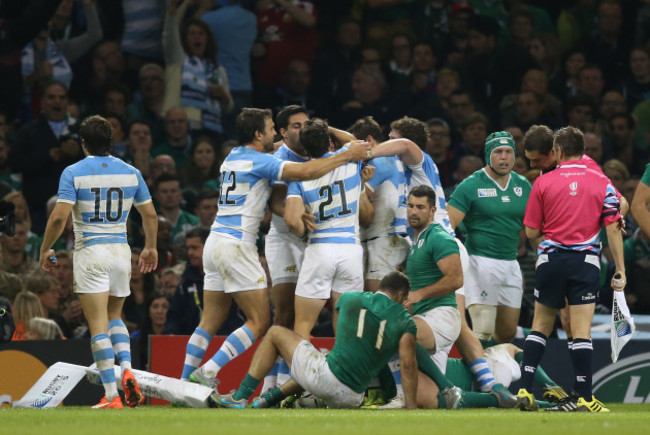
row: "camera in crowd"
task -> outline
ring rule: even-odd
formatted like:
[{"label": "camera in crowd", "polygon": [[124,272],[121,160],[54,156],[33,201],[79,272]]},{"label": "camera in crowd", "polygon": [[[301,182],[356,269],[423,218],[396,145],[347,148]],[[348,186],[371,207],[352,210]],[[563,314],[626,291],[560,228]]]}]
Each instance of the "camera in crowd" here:
[{"label": "camera in crowd", "polygon": [[0,234],[5,234],[11,237],[15,236],[15,223],[14,204],[11,202],[0,200]]}]

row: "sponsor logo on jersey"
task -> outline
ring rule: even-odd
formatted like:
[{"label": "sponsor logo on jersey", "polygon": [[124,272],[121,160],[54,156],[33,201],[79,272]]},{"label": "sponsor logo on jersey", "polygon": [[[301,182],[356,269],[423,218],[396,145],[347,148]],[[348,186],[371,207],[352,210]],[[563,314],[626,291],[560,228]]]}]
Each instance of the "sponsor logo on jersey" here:
[{"label": "sponsor logo on jersey", "polygon": [[650,403],[650,353],[642,353],[618,360],[616,364],[610,364],[597,371],[593,376],[593,394],[602,400],[609,402],[638,403]]},{"label": "sponsor logo on jersey", "polygon": [[478,189],[478,197],[496,197],[497,193],[496,188],[489,188],[485,189]]},{"label": "sponsor logo on jersey", "polygon": [[523,193],[523,189],[521,187],[517,186],[516,188],[515,186],[513,190],[516,196],[521,197]]},{"label": "sponsor logo on jersey", "polygon": [[572,196],[576,196],[577,194],[578,183],[577,182],[573,182],[569,185],[570,191],[569,195],[570,194]]},{"label": "sponsor logo on jersey", "polygon": [[586,382],[586,377],[584,376],[576,376],[577,383],[578,382]]},{"label": "sponsor logo on jersey", "polygon": [[594,300],[596,297],[596,295],[595,295],[590,292],[586,293],[588,294],[582,296],[581,298],[585,301],[590,300]]},{"label": "sponsor logo on jersey", "polygon": [[506,202],[509,203],[510,201],[510,200],[509,196],[502,196],[501,198],[502,202]]}]

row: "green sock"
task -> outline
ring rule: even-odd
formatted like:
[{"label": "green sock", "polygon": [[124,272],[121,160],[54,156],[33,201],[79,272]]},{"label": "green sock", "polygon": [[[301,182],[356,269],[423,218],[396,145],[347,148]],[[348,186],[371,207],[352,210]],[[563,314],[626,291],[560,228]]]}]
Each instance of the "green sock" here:
[{"label": "green sock", "polygon": [[[534,384],[542,386],[544,385],[557,386],[559,385],[553,381],[546,373],[540,365],[538,367],[534,376]],[[515,354],[515,359],[520,365],[523,359],[523,352],[519,352]]]},{"label": "green sock", "polygon": [[463,401],[461,408],[474,408],[499,407],[498,399],[494,395],[487,393],[464,392]]},{"label": "green sock", "polygon": [[280,387],[276,387],[267,391],[267,392],[261,395],[262,398],[265,399],[270,406],[273,406],[279,403],[287,397],[280,389]]},{"label": "green sock", "polygon": [[436,365],[431,358],[429,354],[424,347],[419,344],[416,344],[416,358],[419,370],[433,380],[441,391],[446,388],[454,386],[449,379],[445,377],[445,376]]},{"label": "green sock", "polygon": [[379,379],[382,391],[382,398],[386,403],[397,395],[396,384],[390,369],[388,365],[385,365],[380,371],[377,376]]},{"label": "green sock", "polygon": [[536,400],[536,401],[540,408],[548,408],[553,406],[556,404],[545,401],[540,400]]},{"label": "green sock", "polygon": [[498,344],[494,338],[490,338],[489,340],[485,340],[481,339],[479,340],[484,350],[485,348],[491,347]]},{"label": "green sock", "polygon": [[525,337],[526,337],[531,333],[532,329],[530,328],[522,328],[522,329],[524,336]]},{"label": "green sock", "polygon": [[257,379],[253,377],[248,373],[240,385],[239,389],[234,393],[233,398],[235,400],[247,399],[254,393],[261,381],[261,380]]}]

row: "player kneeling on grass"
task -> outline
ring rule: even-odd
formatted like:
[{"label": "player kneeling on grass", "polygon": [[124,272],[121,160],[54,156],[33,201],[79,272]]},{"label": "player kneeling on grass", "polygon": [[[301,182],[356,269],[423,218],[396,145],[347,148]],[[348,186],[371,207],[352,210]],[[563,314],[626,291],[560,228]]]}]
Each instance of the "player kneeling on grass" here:
[{"label": "player kneeling on grass", "polygon": [[398,272],[392,272],[382,279],[376,293],[351,292],[342,295],[336,308],[339,313],[337,335],[333,350],[326,356],[321,353],[306,340],[287,328],[275,326],[269,330],[254,355],[249,372],[235,393],[223,396],[213,395],[213,401],[219,406],[233,408],[246,408],[249,399],[265,375],[271,370],[279,353],[290,366],[292,379],[281,387],[270,390],[252,401],[252,408],[265,408],[273,406],[288,396],[299,393],[305,389],[317,396],[330,408],[357,408],[362,402],[365,390],[393,355],[398,351],[401,361],[401,369],[406,409],[416,409],[417,376],[416,351],[416,324],[402,304],[407,298],[410,287],[408,277]]}]

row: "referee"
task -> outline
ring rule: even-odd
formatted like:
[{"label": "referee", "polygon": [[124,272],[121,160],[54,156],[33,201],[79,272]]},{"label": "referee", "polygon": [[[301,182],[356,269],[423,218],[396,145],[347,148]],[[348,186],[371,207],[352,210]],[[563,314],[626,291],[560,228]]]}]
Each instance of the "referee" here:
[{"label": "referee", "polygon": [[545,349],[547,337],[552,331],[557,311],[565,306],[565,297],[568,302],[574,344],[570,351],[575,374],[574,389],[579,397],[569,397],[548,410],[563,411],[610,412],[592,394],[592,347],[590,332],[598,290],[600,241],[599,232],[602,224],[605,228],[617,270],[611,283],[614,290],[623,290],[625,283],[622,240],[619,223],[620,205],[616,192],[608,178],[589,168],[580,160],[584,152],[584,136],[578,128],[567,127],[559,130],[554,137],[553,152],[559,164],[557,169],[539,177],[534,184],[528,202],[524,219],[526,234],[533,245],[543,236],[538,248],[539,257],[536,265],[535,290],[536,303],[531,334],[525,339],[522,366],[521,388],[518,394],[518,407],[523,410],[537,410],[537,405],[531,392],[534,375]]}]

